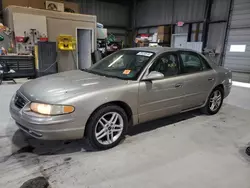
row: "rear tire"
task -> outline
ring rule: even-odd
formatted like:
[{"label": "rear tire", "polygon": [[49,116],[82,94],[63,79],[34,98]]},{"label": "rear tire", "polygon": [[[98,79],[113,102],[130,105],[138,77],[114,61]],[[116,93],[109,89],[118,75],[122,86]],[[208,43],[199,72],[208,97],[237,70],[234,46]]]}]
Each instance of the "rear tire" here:
[{"label": "rear tire", "polygon": [[124,110],[120,107],[115,105],[108,105],[102,107],[95,112],[94,113],[90,118],[87,124],[86,130],[86,134],[85,135],[91,147],[98,150],[103,150],[111,148],[119,144],[119,143],[124,137],[127,130],[128,124],[128,119],[127,115]]},{"label": "rear tire", "polygon": [[223,89],[220,87],[216,87],[211,93],[209,96],[205,106],[201,109],[202,113],[209,115],[213,115],[217,113],[220,109],[223,103],[224,96],[223,93]]}]

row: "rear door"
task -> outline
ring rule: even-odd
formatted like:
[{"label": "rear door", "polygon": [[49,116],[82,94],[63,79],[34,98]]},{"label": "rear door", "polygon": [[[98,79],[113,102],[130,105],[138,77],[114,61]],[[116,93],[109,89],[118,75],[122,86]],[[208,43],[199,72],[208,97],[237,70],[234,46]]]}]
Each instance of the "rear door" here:
[{"label": "rear door", "polygon": [[214,86],[216,77],[216,72],[212,69],[208,63],[202,56],[197,53],[188,51],[181,51],[177,54],[179,54],[180,63],[181,67],[181,70],[180,74],[182,75],[184,79],[184,83],[183,87],[185,94],[185,96],[183,104],[183,110],[189,110],[187,109],[198,107],[205,103],[207,97],[211,91]]}]

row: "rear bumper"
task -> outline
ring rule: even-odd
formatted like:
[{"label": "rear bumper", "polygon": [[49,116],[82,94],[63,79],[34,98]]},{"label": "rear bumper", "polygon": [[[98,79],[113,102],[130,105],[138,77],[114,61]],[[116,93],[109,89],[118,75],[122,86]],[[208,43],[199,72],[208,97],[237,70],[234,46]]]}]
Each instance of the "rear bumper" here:
[{"label": "rear bumper", "polygon": [[77,123],[71,114],[58,116],[45,116],[36,114],[27,110],[29,104],[27,104],[24,108],[20,109],[15,106],[14,101],[12,98],[9,108],[12,117],[16,122],[17,126],[22,130],[33,137],[38,139],[49,140],[61,140],[78,139],[83,137],[84,129],[84,128],[86,126],[77,124]]}]

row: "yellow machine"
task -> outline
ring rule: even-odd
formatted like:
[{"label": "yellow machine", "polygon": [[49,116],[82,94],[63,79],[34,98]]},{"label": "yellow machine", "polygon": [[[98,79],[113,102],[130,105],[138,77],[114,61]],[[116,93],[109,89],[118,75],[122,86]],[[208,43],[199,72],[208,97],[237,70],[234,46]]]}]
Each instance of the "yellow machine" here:
[{"label": "yellow machine", "polygon": [[76,46],[76,41],[74,37],[70,35],[60,35],[57,39],[58,45],[58,49],[62,50],[69,51],[75,50]]}]

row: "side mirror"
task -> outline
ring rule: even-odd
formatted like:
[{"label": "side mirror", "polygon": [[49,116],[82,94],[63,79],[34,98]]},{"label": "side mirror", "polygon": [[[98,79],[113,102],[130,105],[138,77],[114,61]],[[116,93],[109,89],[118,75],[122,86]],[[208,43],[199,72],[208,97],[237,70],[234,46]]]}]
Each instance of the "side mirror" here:
[{"label": "side mirror", "polygon": [[165,76],[161,73],[156,71],[151,71],[147,76],[143,76],[145,77],[141,80],[147,81],[154,80],[163,79],[164,77]]}]

